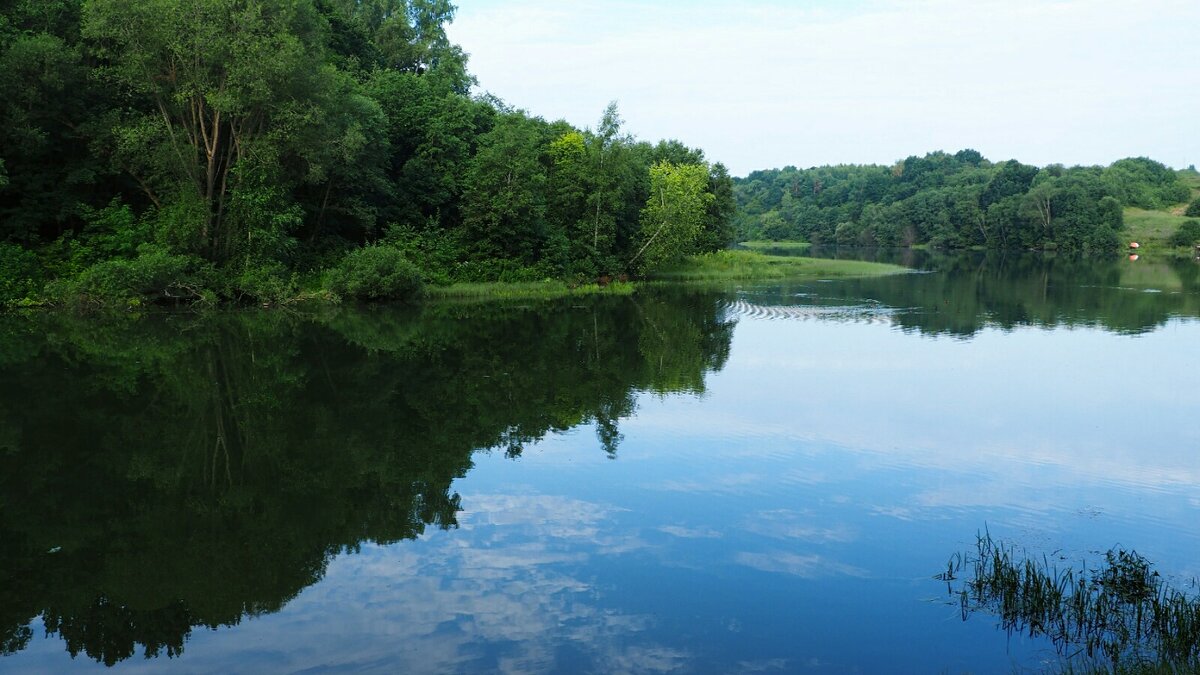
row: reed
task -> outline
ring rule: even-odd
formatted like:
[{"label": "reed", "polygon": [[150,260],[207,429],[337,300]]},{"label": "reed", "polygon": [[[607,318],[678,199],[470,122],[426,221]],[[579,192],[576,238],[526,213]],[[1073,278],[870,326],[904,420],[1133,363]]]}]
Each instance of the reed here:
[{"label": "reed", "polygon": [[1012,546],[995,541],[987,531],[977,536],[976,550],[952,555],[945,571],[934,577],[947,583],[947,591],[960,604],[963,621],[976,611],[994,614],[1007,632],[1047,637],[1064,659],[1063,672],[1116,673],[1200,673],[1200,597],[1167,586],[1149,561],[1134,551],[1116,548],[1106,552],[1103,565],[1090,571],[1086,565],[1061,569],[1044,557],[1029,557]]}]

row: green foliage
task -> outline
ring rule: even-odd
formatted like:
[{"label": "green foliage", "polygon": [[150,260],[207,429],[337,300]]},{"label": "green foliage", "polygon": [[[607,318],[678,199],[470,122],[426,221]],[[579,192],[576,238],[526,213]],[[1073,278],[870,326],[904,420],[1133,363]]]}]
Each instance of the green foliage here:
[{"label": "green foliage", "polygon": [[446,285],[455,280],[456,261],[463,255],[461,237],[449,232],[436,228],[421,230],[409,226],[393,225],[387,229],[384,243],[398,250],[407,260],[416,262],[420,270],[423,282],[427,284]]},{"label": "green foliage", "polygon": [[637,263],[639,271],[653,270],[665,264],[675,263],[696,252],[700,235],[703,230],[709,209],[715,198],[707,191],[708,173],[704,166],[694,164],[676,165],[662,160],[650,168],[651,191],[642,215],[641,245],[630,264]]},{"label": "green foliage", "polygon": [[1162,208],[1187,201],[1191,193],[1175,171],[1158,162],[1143,157],[1118,160],[1103,171],[1102,178],[1108,185],[1110,190],[1124,205],[1150,209]]},{"label": "green foliage", "polygon": [[1169,243],[1173,246],[1192,246],[1200,242],[1200,220],[1187,220],[1182,223],[1174,234],[1170,238]]},{"label": "green foliage", "polygon": [[145,244],[139,248],[137,256],[129,259],[117,258],[101,261],[85,269],[73,280],[56,282],[49,292],[59,304],[81,307],[98,306],[138,306],[151,303],[210,302],[214,297],[210,289],[214,276],[211,266],[197,257],[172,254],[160,246]]},{"label": "green foliage", "polygon": [[281,262],[265,262],[257,264],[247,260],[236,277],[232,278],[230,287],[226,289],[224,295],[243,302],[248,301],[266,304],[277,304],[286,302],[297,296],[299,289],[295,277]]},{"label": "green foliage", "polygon": [[[71,297],[143,299],[143,278],[166,260],[206,260],[220,271],[216,292],[223,300],[278,303],[299,293],[297,280],[339,265],[347,250],[382,240],[419,266],[425,282],[569,280],[573,285],[624,274],[645,240],[641,216],[651,190],[650,166],[663,161],[704,173],[705,212],[700,227],[674,243],[665,231],[650,256],[716,250],[731,243],[735,201],[728,171],[706,163],[702,152],[673,141],[653,145],[624,135],[615,103],[605,109],[595,129],[579,129],[512,109],[492,96],[472,98],[465,54],[446,37],[455,7],[447,0],[20,0],[0,14],[0,203],[0,241],[24,245],[41,263],[39,277],[21,289],[56,279],[55,288]],[[389,292],[364,286],[362,298]],[[140,249],[148,244],[157,248],[145,261]]]},{"label": "green foliage", "polygon": [[546,172],[541,160],[540,128],[538,124],[521,114],[513,113],[500,116],[491,131],[481,137],[479,151],[472,160],[467,175],[467,187],[463,195],[464,223],[470,238],[476,242],[481,257],[499,257],[530,263],[537,259],[545,240],[545,192]]},{"label": "green foliage", "polygon": [[0,242],[0,308],[16,304],[27,299],[33,299],[38,297],[44,282],[44,275],[36,255],[31,251],[15,244]]},{"label": "green foliage", "polygon": [[947,248],[977,247],[1007,249],[1107,250],[1124,226],[1123,208],[1133,204],[1152,204],[1157,208],[1178,202],[1188,189],[1177,172],[1145,158],[1122,160],[1107,168],[1051,166],[1041,169],[1011,160],[994,165],[971,150],[951,155],[939,152],[908,158],[889,168],[874,166],[838,166],[760,171],[734,182],[741,211],[736,217],[738,237],[807,241],[858,246],[906,246],[921,244]]},{"label": "green foliage", "polygon": [[1190,203],[1184,212],[1184,215],[1188,217],[1200,217],[1200,197],[1199,197]]},{"label": "green foliage", "polygon": [[421,275],[419,270],[405,258],[401,251],[388,245],[372,245],[349,252],[339,265],[328,272],[327,285],[329,291],[345,299],[378,301],[383,300],[411,300],[421,291]]}]

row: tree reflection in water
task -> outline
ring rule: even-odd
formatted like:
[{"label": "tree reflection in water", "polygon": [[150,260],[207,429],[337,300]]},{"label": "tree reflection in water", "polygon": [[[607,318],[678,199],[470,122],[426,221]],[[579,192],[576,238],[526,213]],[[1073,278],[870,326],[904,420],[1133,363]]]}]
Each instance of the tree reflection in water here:
[{"label": "tree reflection in water", "polygon": [[523,308],[503,305],[438,305],[419,310],[343,310],[303,317],[276,312],[77,319],[61,316],[10,317],[0,324],[0,647],[6,655],[27,647],[37,617],[69,650],[111,665],[136,654],[178,656],[194,627],[218,628],[279,609],[322,577],[331,558],[367,542],[390,543],[419,536],[428,528],[455,528],[461,503],[451,484],[471,469],[473,452],[494,448],[514,457],[545,434],[594,423],[602,450],[615,456],[620,441],[619,420],[633,414],[638,391],[701,393],[706,374],[725,365],[733,329],[720,294],[673,294],[665,291],[631,298],[601,298]]}]

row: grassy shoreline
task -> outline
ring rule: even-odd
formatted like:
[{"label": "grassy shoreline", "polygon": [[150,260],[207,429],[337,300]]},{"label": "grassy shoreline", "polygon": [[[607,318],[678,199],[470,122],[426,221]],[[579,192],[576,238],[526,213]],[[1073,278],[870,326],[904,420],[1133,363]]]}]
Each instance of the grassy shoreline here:
[{"label": "grassy shoreline", "polygon": [[752,240],[740,242],[738,246],[749,250],[758,252],[773,251],[799,251],[806,250],[812,246],[811,242],[797,241],[780,241]]},{"label": "grassy shoreline", "polygon": [[572,285],[560,280],[545,280],[547,281],[514,283],[500,282],[458,283],[445,286],[429,286],[424,289],[422,297],[426,300],[439,301],[466,300],[529,300],[554,299],[565,297],[604,295],[631,295],[637,290],[636,282],[615,282],[605,285],[595,283],[579,285]]},{"label": "grassy shoreline", "polygon": [[773,256],[751,251],[727,250],[691,257],[678,264],[653,273],[646,280],[610,283],[606,285],[592,284],[573,286],[559,280],[519,283],[490,282],[486,283],[460,283],[447,286],[432,286],[425,289],[423,298],[428,301],[547,300],[568,297],[600,295],[631,295],[647,284],[691,284],[708,282],[832,278],[875,276],[908,272],[907,267],[860,261],[807,258],[796,256]]},{"label": "grassy shoreline", "polygon": [[773,256],[751,251],[733,251],[727,250],[690,258],[679,264],[651,275],[651,280],[673,282],[714,281],[745,281],[808,278],[834,278],[879,276],[908,272],[908,268],[889,264],[852,260],[821,259],[796,256]]},{"label": "grassy shoreline", "polygon": [[[817,259],[798,256],[774,256],[746,250],[726,250],[695,256],[636,281],[616,281],[603,285],[596,283],[572,284],[562,280],[511,283],[507,282],[457,283],[444,286],[426,285],[409,301],[415,304],[434,302],[531,301],[590,296],[629,296],[648,284],[696,284],[741,281],[759,281],[877,276],[907,272],[907,268],[887,264],[848,260]],[[346,302],[319,286],[314,277],[306,280],[294,296],[272,302],[254,303],[248,306],[276,307],[334,305]],[[79,306],[74,309],[133,311],[151,309],[154,304],[137,302],[104,304],[98,302]],[[16,306],[0,307],[0,312],[39,309],[52,311],[69,307],[38,301]],[[214,308],[222,305],[200,302],[190,306]]]}]

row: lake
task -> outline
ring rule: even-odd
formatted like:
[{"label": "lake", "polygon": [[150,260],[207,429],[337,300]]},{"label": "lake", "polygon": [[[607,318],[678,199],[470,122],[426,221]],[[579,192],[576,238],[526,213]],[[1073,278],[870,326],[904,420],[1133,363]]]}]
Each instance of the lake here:
[{"label": "lake", "polygon": [[439,303],[423,307],[239,312],[83,319],[51,314],[0,319],[0,671],[244,672],[347,671],[418,672],[1004,673],[1053,670],[1063,663],[1050,639],[1005,630],[985,611],[966,617],[937,575],[983,531],[1041,559],[1094,565],[1113,546],[1135,549],[1180,589],[1200,574],[1200,264],[1190,260],[1077,260],[1021,254],[940,255],[912,251],[851,254],[902,262],[918,271],[894,277],[743,286],[725,289],[648,288],[631,297],[594,297],[525,305]]}]

